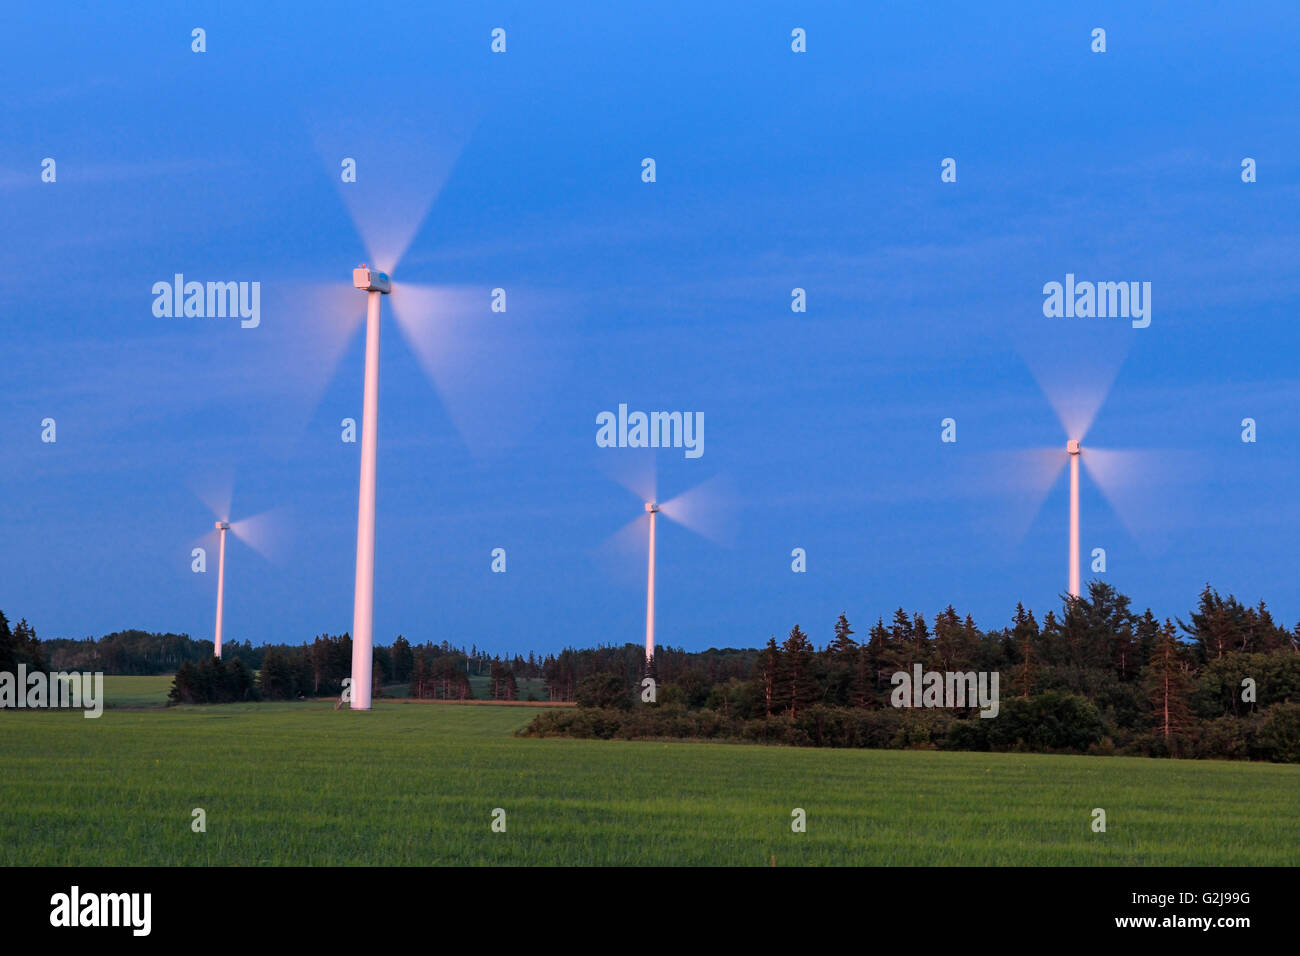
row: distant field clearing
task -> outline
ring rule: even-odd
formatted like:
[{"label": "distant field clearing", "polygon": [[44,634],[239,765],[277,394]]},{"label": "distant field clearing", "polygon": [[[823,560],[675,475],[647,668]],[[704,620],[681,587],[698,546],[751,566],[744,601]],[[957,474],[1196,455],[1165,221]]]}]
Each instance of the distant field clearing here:
[{"label": "distant field clearing", "polygon": [[[847,865],[974,864],[1254,865],[1300,863],[1300,766],[1094,757],[786,748],[724,744],[513,738],[535,711],[523,707],[439,706],[378,700],[374,712],[335,711],[329,702],[107,711],[95,721],[70,713],[16,711],[0,715],[0,857],[2,865],[459,864],[652,864]],[[122,703],[157,694],[144,678],[115,678]],[[1090,830],[1094,808],[1106,811],[1107,833]],[[807,833],[791,832],[793,809],[806,812]],[[195,807],[206,811],[206,833],[190,830]],[[506,833],[490,828],[496,808],[505,810]]]}]

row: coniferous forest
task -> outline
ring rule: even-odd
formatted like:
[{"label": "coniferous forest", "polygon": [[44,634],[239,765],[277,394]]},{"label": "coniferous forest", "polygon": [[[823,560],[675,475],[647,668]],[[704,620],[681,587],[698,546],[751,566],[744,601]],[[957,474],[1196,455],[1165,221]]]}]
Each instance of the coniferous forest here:
[{"label": "coniferous forest", "polygon": [[[889,620],[879,619],[860,634],[842,614],[821,648],[796,624],[782,642],[772,637],[760,651],[662,652],[656,656],[656,705],[642,706],[640,647],[629,644],[620,668],[569,671],[579,708],[540,713],[524,733],[603,738],[716,738],[811,746],[1034,751],[1300,761],[1300,623],[1290,630],[1274,621],[1265,604],[1249,607],[1206,586],[1188,619],[1159,621],[1150,611],[1136,615],[1128,598],[1106,583],[1092,582],[1086,597],[1066,600],[1059,615],[1049,611],[1041,621],[1019,605],[1006,628],[984,632],[950,605],[930,620],[899,608]],[[911,673],[918,664],[925,671],[998,674],[1000,703],[996,718],[980,718],[979,709],[894,707],[894,673]]]}]

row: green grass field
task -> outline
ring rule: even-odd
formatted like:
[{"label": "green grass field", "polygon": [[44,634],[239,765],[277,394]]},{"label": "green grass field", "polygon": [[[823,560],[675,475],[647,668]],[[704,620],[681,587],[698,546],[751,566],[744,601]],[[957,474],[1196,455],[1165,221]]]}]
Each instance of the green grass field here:
[{"label": "green grass field", "polygon": [[[543,702],[548,700],[548,696],[545,681],[539,678],[520,678],[517,682],[518,700],[527,701],[531,692],[536,701]],[[474,675],[469,678],[474,697],[478,699],[490,699],[490,691],[491,681],[490,677]]]},{"label": "green grass field", "polygon": [[[0,865],[264,864],[626,864],[813,864],[1295,864],[1300,852],[1300,767],[1219,762],[892,751],[840,751],[703,743],[617,742],[515,738],[533,708],[380,701],[368,714],[312,702],[141,710],[110,709],[93,721],[71,713],[18,711],[0,715]],[[1108,833],[1092,833],[1089,826],[1095,806],[1108,812]],[[206,810],[207,833],[191,832],[191,810]],[[807,833],[791,832],[791,810],[807,812]],[[491,832],[491,814],[506,809],[507,832]]]},{"label": "green grass field", "polygon": [[[545,680],[538,678],[519,678],[518,683],[518,701],[527,702],[531,693],[535,702],[547,702],[549,698]],[[491,679],[487,676],[474,675],[469,677],[473,700],[491,700]],[[383,687],[383,696],[392,697],[405,697],[410,693],[409,684],[388,684]]]}]

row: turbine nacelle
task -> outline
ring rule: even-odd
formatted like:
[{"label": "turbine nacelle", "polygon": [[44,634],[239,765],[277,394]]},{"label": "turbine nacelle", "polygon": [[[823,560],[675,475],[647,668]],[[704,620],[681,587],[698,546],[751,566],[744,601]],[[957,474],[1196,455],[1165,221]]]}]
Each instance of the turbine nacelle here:
[{"label": "turbine nacelle", "polygon": [[214,529],[222,531],[229,530],[231,527],[230,523],[226,521],[216,521],[214,527]]},{"label": "turbine nacelle", "polygon": [[1080,454],[1080,442],[1076,439],[1072,439],[1067,442],[1067,454],[1074,456]]},{"label": "turbine nacelle", "polygon": [[648,513],[657,513],[660,509],[658,504],[654,502],[647,502],[645,505],[645,511]]},{"label": "turbine nacelle", "polygon": [[385,294],[391,293],[391,284],[389,276],[385,273],[373,270],[364,264],[353,270],[353,279],[354,287],[360,290],[370,292],[379,292]]}]

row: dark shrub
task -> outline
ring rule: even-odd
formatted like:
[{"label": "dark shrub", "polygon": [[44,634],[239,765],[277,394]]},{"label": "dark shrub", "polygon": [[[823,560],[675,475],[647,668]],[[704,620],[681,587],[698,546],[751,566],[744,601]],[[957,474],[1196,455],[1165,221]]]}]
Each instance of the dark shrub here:
[{"label": "dark shrub", "polygon": [[577,684],[575,699],[580,708],[614,708],[626,709],[632,706],[631,693],[623,679],[613,674],[598,674],[585,678]]},{"label": "dark shrub", "polygon": [[1059,691],[1051,691],[1037,696],[1026,698],[1013,698],[1002,703],[998,716],[993,718],[976,718],[988,724],[987,739],[989,748],[995,750],[1068,750],[1082,752],[1102,741],[1105,729],[1096,707],[1084,697]]},{"label": "dark shrub", "polygon": [[1260,716],[1254,753],[1261,758],[1275,762],[1300,763],[1300,703],[1279,703],[1265,709]]}]

